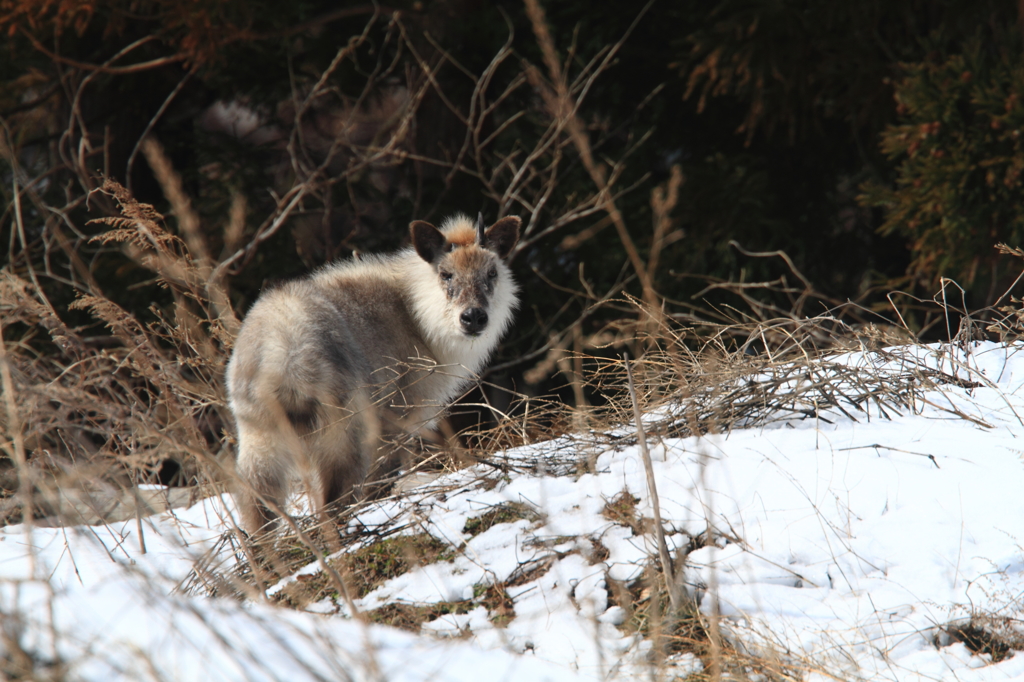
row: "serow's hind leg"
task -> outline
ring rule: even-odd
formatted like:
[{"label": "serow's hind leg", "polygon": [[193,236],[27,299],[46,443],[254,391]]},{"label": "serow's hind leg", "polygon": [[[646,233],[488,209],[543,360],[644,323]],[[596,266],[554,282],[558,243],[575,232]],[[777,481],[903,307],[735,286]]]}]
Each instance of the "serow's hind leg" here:
[{"label": "serow's hind leg", "polygon": [[326,408],[322,422],[324,426],[314,446],[311,459],[315,464],[318,484],[311,495],[317,512],[324,522],[328,520],[328,511],[337,510],[361,500],[360,490],[369,470],[373,455],[371,448],[377,441],[377,433],[371,428],[375,422],[366,418],[370,413],[363,404],[363,396],[358,393],[342,407]]},{"label": "serow's hind leg", "polygon": [[366,469],[356,458],[342,457],[336,457],[321,462],[319,469],[320,484],[316,501],[317,512],[325,516],[328,508],[336,510],[349,505],[359,500],[359,491],[365,479]]},{"label": "serow's hind leg", "polygon": [[243,441],[237,467],[238,478],[235,495],[241,517],[243,527],[251,536],[271,530],[278,517],[276,510],[280,510],[287,494],[287,474],[277,457],[267,452],[261,453],[245,448]]}]

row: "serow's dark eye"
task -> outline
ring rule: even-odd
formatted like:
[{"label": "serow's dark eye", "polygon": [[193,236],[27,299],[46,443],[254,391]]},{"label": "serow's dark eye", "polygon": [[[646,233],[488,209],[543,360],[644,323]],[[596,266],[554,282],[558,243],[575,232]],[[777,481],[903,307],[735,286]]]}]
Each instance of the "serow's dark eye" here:
[{"label": "serow's dark eye", "polygon": [[451,280],[453,276],[451,272],[444,271],[440,271],[440,276],[443,281],[447,282]]},{"label": "serow's dark eye", "polygon": [[497,277],[497,272],[496,268],[491,268],[488,273],[488,277],[492,279]]}]

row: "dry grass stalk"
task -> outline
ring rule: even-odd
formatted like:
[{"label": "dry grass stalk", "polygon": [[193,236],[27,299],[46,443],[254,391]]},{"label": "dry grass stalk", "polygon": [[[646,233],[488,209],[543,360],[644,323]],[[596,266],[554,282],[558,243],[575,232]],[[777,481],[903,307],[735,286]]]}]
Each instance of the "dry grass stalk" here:
[{"label": "dry grass stalk", "polygon": [[15,396],[15,387],[7,354],[2,325],[0,325],[0,386],[3,390],[7,420],[4,436],[10,435],[10,442],[4,442],[3,449],[14,460],[19,482],[18,495],[23,512],[26,541],[26,546],[29,550],[30,574],[35,574],[32,534],[32,520],[34,516],[33,491],[33,477],[29,467],[25,449],[23,428]]},{"label": "dry grass stalk", "polygon": [[637,398],[629,356],[625,352],[624,360],[627,376],[629,394],[633,410],[634,421],[637,431],[637,438],[643,460],[654,517],[656,538],[661,566],[667,582],[669,595],[673,614],[679,612],[681,605],[672,564],[665,539],[660,507],[653,467],[647,443],[642,416]]}]

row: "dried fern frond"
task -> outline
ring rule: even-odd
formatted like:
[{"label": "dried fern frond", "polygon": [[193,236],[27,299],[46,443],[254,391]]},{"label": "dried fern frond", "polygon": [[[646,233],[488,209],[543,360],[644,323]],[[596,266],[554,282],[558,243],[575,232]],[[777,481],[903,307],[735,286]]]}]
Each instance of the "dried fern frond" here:
[{"label": "dried fern frond", "polygon": [[114,242],[128,242],[142,249],[153,248],[163,251],[174,245],[183,244],[179,238],[167,232],[159,223],[165,219],[152,205],[139,202],[133,198],[128,190],[112,179],[106,177],[99,191],[114,197],[122,216],[107,216],[91,220],[86,224],[101,224],[110,226],[114,229],[95,236],[89,241],[104,244]]}]

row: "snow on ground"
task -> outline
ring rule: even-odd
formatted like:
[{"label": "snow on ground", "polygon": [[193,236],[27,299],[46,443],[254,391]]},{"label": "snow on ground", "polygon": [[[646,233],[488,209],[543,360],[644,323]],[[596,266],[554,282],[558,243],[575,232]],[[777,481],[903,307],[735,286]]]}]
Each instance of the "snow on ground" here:
[{"label": "snow on ground", "polygon": [[[639,499],[637,513],[653,517],[642,459],[633,445],[580,456],[597,458],[591,474],[498,474],[473,467],[363,511],[353,525],[409,524],[409,533],[427,532],[461,549],[454,559],[420,567],[383,584],[356,602],[361,611],[396,603],[420,604],[472,600],[484,585],[507,582],[515,617],[496,624],[484,605],[427,621],[419,634],[363,624],[345,616],[346,608],[326,599],[299,612],[259,602],[190,596],[179,587],[195,563],[229,527],[230,500],[211,498],[193,507],[144,519],[145,555],[141,552],[136,522],[64,529],[9,527],[0,531],[0,629],[40,663],[66,662],[73,680],[163,679],[603,680],[645,678],[650,644],[618,628],[626,613],[610,601],[611,582],[636,580],[656,553],[654,540],[602,515],[608,501],[626,490]],[[782,651],[810,679],[945,680],[978,681],[1024,679],[1024,653],[995,662],[944,635],[941,628],[977,613],[1021,619],[1024,588],[1024,357],[1020,348],[984,343],[959,356],[957,373],[974,387],[950,385],[927,392],[919,414],[813,418],[697,438],[651,440],[651,451],[668,543],[678,549],[709,529],[716,541],[690,553],[681,579],[704,613],[721,612],[725,633],[749,647]],[[476,533],[467,532],[466,521],[513,501],[538,512]],[[557,444],[535,444],[507,454],[521,462],[577,442],[570,436]],[[936,348],[919,350],[926,362],[952,372],[950,359]],[[698,659],[683,656],[673,661],[678,678],[701,668]],[[853,353],[843,361],[864,364],[870,357]]]},{"label": "snow on ground", "polygon": [[347,619],[329,619],[262,604],[187,597],[177,589],[196,561],[227,528],[227,508],[220,498],[211,498],[187,510],[145,519],[143,530],[147,553],[141,553],[135,521],[106,526],[32,530],[33,553],[28,553],[24,526],[6,528],[0,538],[0,628],[43,667],[60,660],[70,664],[70,680],[305,680],[374,679],[412,681],[439,680],[478,680],[480,667],[495,667],[495,680],[557,680],[574,678],[557,666],[499,651],[487,651],[468,642],[443,643],[384,627],[366,627]]}]

